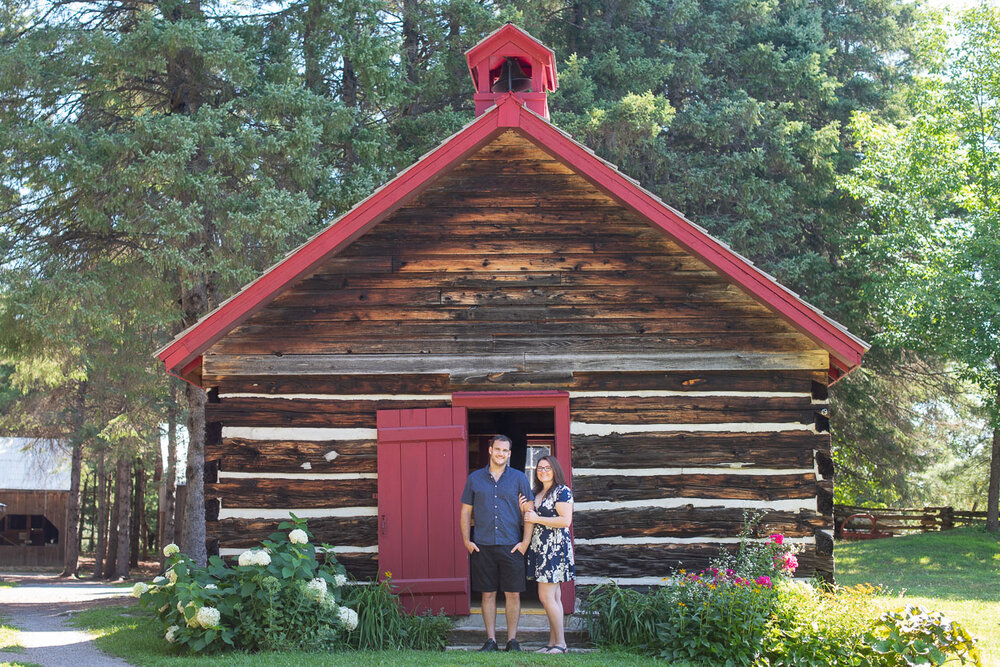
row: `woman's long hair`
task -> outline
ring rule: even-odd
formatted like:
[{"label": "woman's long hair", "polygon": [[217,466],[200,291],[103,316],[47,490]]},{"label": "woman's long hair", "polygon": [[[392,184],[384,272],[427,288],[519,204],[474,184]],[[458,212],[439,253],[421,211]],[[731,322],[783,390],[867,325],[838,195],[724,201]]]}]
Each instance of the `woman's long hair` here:
[{"label": "woman's long hair", "polygon": [[552,485],[546,494],[545,498],[551,495],[557,487],[565,484],[565,476],[560,464],[554,456],[548,455],[540,457],[536,464],[533,483],[533,491],[536,496],[542,490],[543,486],[537,475],[537,465],[544,461],[548,461],[552,468],[553,476]]}]

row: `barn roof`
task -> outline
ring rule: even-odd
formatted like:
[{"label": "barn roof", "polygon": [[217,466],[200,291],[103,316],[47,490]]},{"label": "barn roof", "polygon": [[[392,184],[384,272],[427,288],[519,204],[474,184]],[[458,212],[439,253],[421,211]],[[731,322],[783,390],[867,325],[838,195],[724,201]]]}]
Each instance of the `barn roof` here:
[{"label": "barn roof", "polygon": [[526,109],[514,95],[508,93],[498,104],[460,130],[285,257],[244,288],[155,353],[170,373],[192,380],[188,376],[199,364],[200,357],[211,345],[294,284],[408,202],[505,131],[514,130],[642,218],[725,277],[830,353],[830,378],[834,381],[859,366],[868,345],[737,253],[604,160],[544,118]]},{"label": "barn roof", "polygon": [[70,463],[68,454],[58,441],[41,439],[12,437],[0,437],[0,490],[57,491],[70,491]]}]

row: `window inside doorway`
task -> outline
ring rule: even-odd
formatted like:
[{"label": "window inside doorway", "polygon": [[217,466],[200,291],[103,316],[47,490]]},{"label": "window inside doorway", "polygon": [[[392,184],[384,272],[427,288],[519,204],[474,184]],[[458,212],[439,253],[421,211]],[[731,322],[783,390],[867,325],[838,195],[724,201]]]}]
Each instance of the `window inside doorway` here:
[{"label": "window inside doorway", "polygon": [[533,481],[534,465],[540,457],[551,453],[554,446],[555,421],[553,409],[475,410],[469,409],[468,414],[469,452],[469,471],[489,465],[488,449],[491,438],[498,433],[510,437],[512,452],[510,462],[512,467],[522,471]]}]

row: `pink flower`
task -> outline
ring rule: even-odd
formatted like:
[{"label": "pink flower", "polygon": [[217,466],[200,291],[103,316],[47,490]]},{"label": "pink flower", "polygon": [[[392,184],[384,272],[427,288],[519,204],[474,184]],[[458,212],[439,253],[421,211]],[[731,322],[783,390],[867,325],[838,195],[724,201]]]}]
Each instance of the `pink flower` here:
[{"label": "pink flower", "polygon": [[769,536],[772,543],[779,545],[783,545],[783,539],[784,539],[782,534],[773,534]]},{"label": "pink flower", "polygon": [[726,569],[725,572],[726,576],[731,577],[735,576],[735,571],[731,569]]},{"label": "pink flower", "polygon": [[770,577],[765,575],[762,575],[755,580],[757,584],[763,587],[770,588],[772,584]]},{"label": "pink flower", "polygon": [[784,562],[782,567],[792,573],[798,566],[798,562],[796,556],[793,554],[789,553],[784,555]]}]

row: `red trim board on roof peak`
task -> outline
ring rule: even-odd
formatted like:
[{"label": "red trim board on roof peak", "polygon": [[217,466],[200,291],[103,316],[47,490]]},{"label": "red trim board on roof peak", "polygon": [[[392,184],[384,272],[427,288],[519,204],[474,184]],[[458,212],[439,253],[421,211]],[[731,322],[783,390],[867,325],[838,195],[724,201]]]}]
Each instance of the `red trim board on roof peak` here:
[{"label": "red trim board on roof peak", "polygon": [[835,381],[858,366],[869,346],[747,261],[643,188],[629,177],[541,117],[525,108],[512,94],[507,94],[493,107],[439,145],[297,249],[293,251],[250,284],[154,354],[175,374],[198,358],[212,344],[278,296],[283,291],[414,198],[500,134],[511,128],[623,205],[640,215],[678,244],[744,289],[747,293],[831,353],[830,381]]}]

